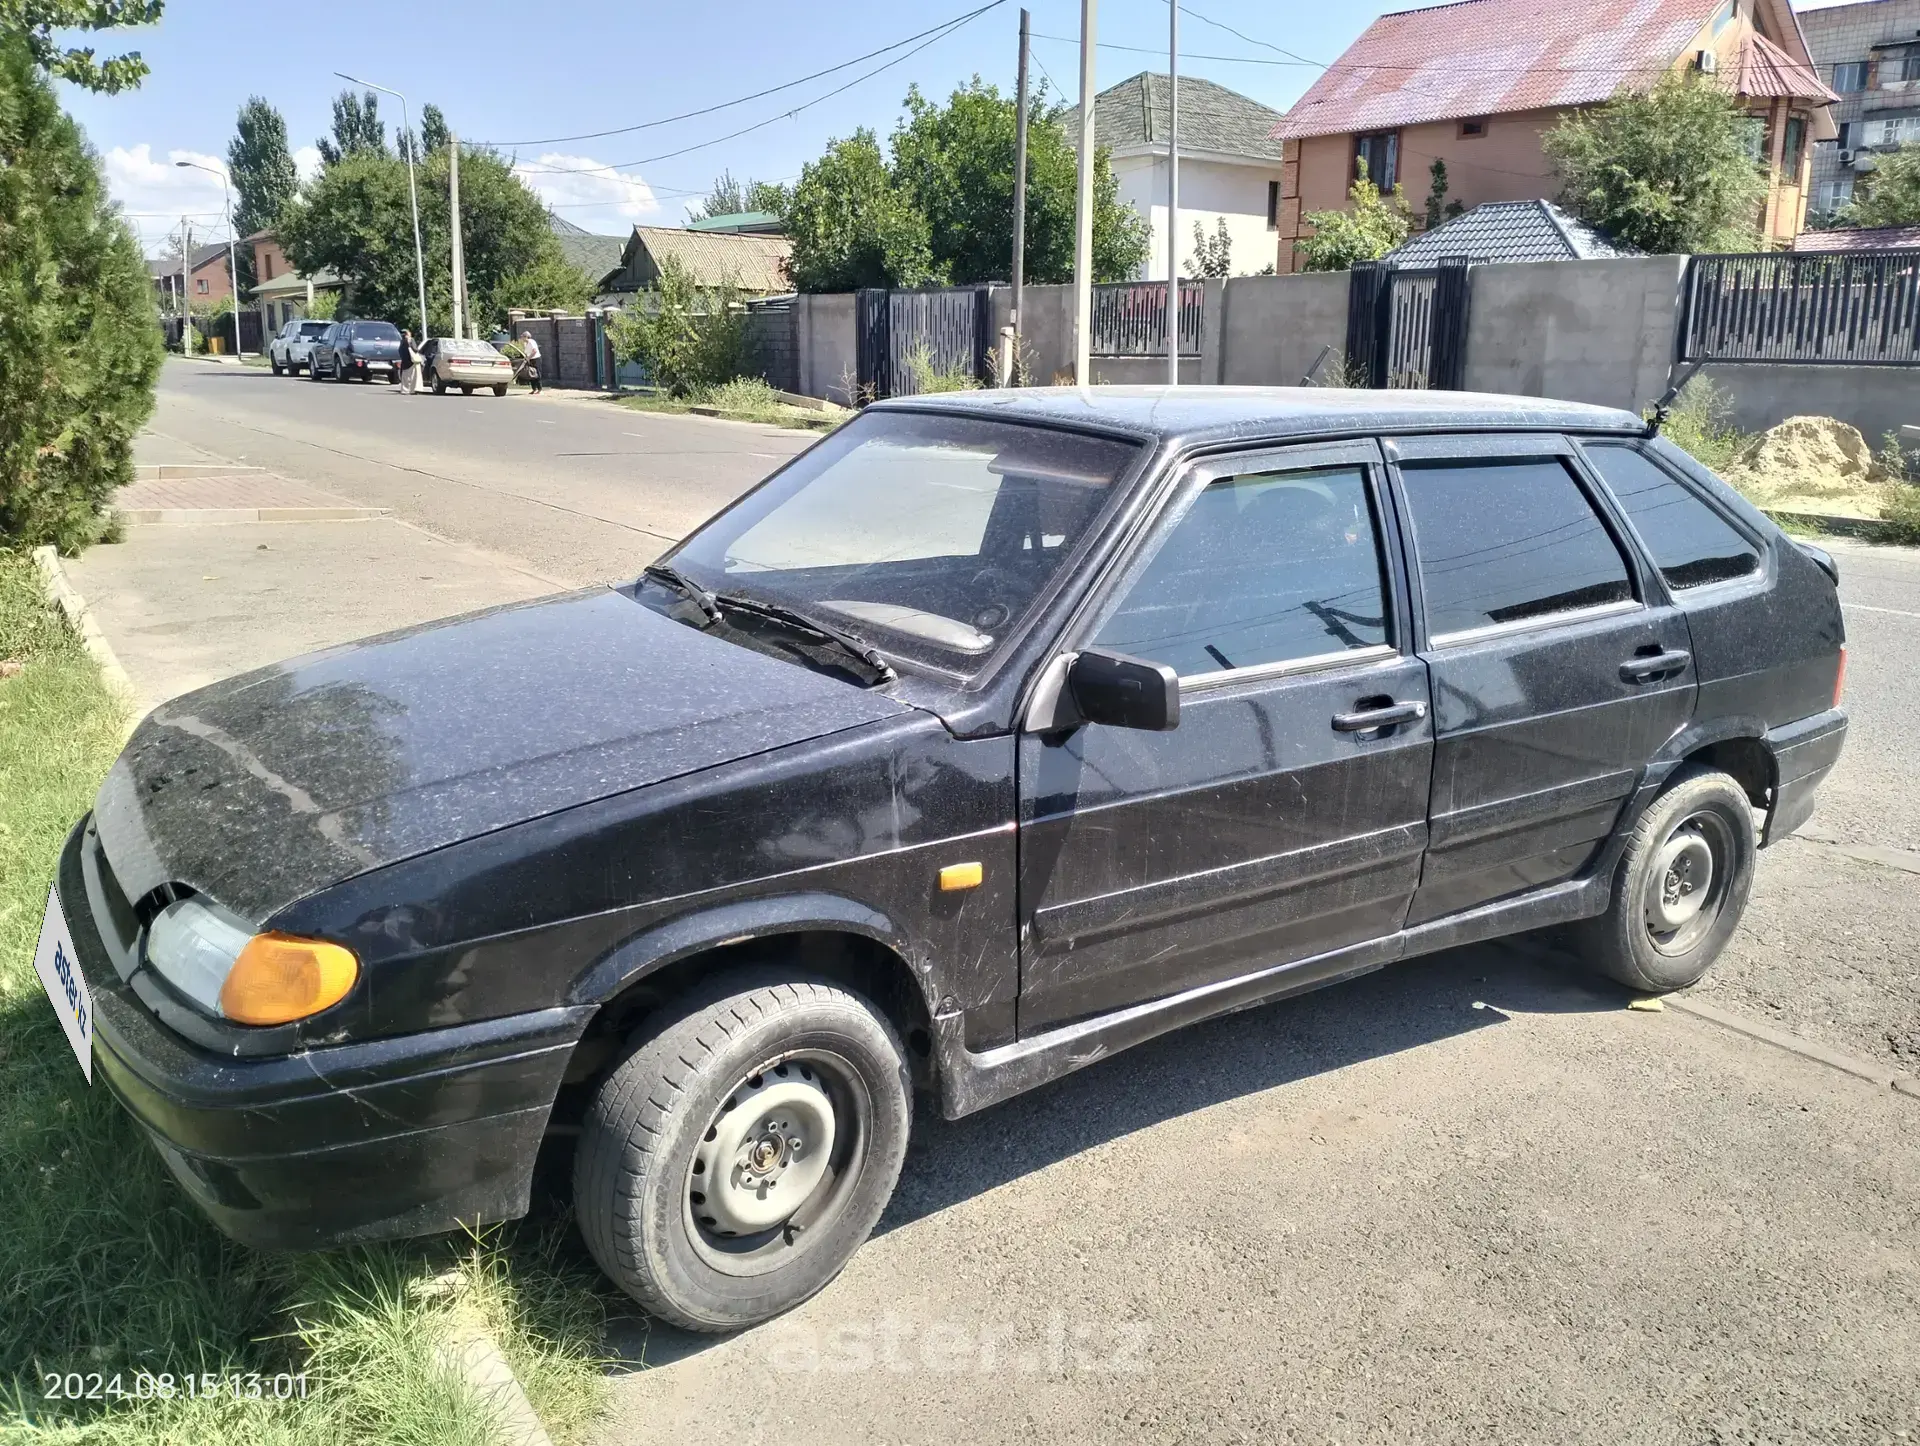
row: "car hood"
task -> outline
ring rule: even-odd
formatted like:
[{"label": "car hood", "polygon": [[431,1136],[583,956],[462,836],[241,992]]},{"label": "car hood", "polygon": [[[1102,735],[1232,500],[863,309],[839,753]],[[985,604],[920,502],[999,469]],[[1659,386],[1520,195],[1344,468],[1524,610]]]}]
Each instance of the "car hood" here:
[{"label": "car hood", "polygon": [[905,712],[906,706],[887,696],[714,638],[659,615],[622,592],[602,589],[467,615],[288,661],[170,700],[143,720],[97,795],[94,817],[109,861],[128,898],[138,900],[163,883],[185,883],[257,922],[340,879],[544,814]]}]

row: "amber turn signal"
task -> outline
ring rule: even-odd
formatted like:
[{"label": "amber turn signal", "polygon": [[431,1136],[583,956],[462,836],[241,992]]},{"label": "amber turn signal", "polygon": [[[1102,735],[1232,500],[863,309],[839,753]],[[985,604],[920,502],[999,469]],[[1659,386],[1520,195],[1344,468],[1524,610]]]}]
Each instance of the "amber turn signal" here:
[{"label": "amber turn signal", "polygon": [[356,955],[341,945],[268,932],[249,939],[225,980],[220,991],[220,1009],[225,1018],[249,1025],[278,1025],[309,1017],[340,1001],[351,989],[359,973]]},{"label": "amber turn signal", "polygon": [[939,873],[939,886],[942,891],[963,891],[979,886],[983,880],[983,865],[976,861],[944,866]]}]

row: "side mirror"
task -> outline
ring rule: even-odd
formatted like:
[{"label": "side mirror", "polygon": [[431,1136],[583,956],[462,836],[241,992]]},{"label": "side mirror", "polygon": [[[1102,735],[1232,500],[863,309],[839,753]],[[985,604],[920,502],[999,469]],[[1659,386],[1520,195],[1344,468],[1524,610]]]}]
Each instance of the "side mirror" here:
[{"label": "side mirror", "polygon": [[1067,673],[1067,690],[1080,717],[1087,722],[1150,731],[1168,731],[1178,726],[1180,695],[1178,674],[1169,666],[1110,652],[1084,651],[1078,654]]}]

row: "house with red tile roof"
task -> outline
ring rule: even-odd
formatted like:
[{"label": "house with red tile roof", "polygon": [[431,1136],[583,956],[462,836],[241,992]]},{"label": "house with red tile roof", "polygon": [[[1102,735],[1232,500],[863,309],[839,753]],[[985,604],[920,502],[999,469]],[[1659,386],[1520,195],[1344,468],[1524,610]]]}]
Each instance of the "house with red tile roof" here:
[{"label": "house with red tile roof", "polygon": [[1307,213],[1344,208],[1359,164],[1382,189],[1399,184],[1417,214],[1422,212],[1434,160],[1446,162],[1450,199],[1471,208],[1487,202],[1555,198],[1561,189],[1541,139],[1568,111],[1603,103],[1623,89],[1650,86],[1666,73],[1692,69],[1710,74],[1740,98],[1762,124],[1760,156],[1772,180],[1758,225],[1777,244],[1789,244],[1805,223],[1812,143],[1838,134],[1827,110],[1837,99],[1814,70],[1806,42],[1788,0],[1601,0],[1582,6],[1543,0],[1461,0],[1457,3],[1381,16],[1313,85],[1272,133],[1284,144],[1276,270],[1297,270],[1296,241],[1312,232]]}]

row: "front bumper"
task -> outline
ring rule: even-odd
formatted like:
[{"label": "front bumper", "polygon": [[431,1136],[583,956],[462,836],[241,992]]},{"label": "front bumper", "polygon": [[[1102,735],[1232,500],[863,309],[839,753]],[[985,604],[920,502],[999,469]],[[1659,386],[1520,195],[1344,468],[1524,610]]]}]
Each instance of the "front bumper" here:
[{"label": "front bumper", "polygon": [[99,1075],[148,1135],[184,1189],[216,1224],[242,1243],[263,1248],[314,1248],[389,1237],[417,1235],[521,1215],[528,1207],[533,1163],[571,1050],[591,1015],[591,1007],[569,1007],[278,1056],[238,1059],[197,1048],[160,1022],[130,988],[100,926],[108,903],[90,893],[81,852],[96,847],[85,820],[68,839],[59,870],[60,893],[95,1007],[94,1063]]},{"label": "front bumper", "polygon": [[1814,812],[1819,787],[1838,760],[1847,734],[1848,720],[1845,710],[1836,708],[1767,732],[1765,742],[1775,761],[1774,795],[1763,835],[1763,847],[1789,835],[1806,822]]}]

